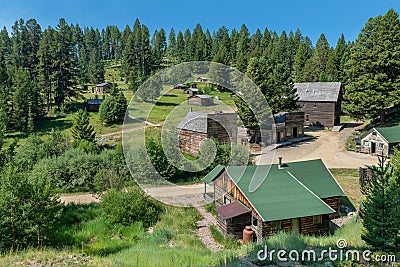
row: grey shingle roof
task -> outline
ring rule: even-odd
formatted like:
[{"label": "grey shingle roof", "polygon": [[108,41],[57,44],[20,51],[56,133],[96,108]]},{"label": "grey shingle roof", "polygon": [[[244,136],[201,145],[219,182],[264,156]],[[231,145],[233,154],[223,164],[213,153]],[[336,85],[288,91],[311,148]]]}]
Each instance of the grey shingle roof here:
[{"label": "grey shingle roof", "polygon": [[294,87],[297,89],[297,93],[299,97],[298,101],[312,101],[316,102],[320,101],[331,102],[337,102],[338,100],[341,87],[341,82],[312,82],[310,83],[294,83]]},{"label": "grey shingle roof", "polygon": [[104,82],[104,83],[97,84],[96,86],[101,87],[105,86],[111,83],[107,82]]},{"label": "grey shingle roof", "polygon": [[207,133],[207,114],[198,112],[189,112],[182,120],[179,124],[178,123],[177,129],[194,131],[197,132],[203,133]]},{"label": "grey shingle roof", "polygon": [[212,98],[212,96],[208,95],[197,95],[193,97],[206,98]]}]

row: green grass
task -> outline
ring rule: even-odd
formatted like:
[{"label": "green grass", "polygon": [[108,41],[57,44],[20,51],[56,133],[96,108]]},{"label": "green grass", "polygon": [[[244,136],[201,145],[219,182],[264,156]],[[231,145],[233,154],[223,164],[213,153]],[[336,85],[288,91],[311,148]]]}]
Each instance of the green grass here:
[{"label": "green grass", "polygon": [[354,209],[357,209],[360,201],[365,199],[360,190],[359,181],[359,175],[358,170],[350,169],[330,169],[331,172],[341,186],[345,192],[345,197],[341,197],[341,203]]},{"label": "green grass", "polygon": [[[347,248],[362,250],[367,249],[365,242],[361,239],[361,235],[363,228],[361,222],[356,222],[355,217],[342,228],[335,232],[335,234],[327,236],[320,236],[302,235],[292,232],[283,233],[283,232],[277,234],[265,240],[260,244],[256,245],[253,251],[247,256],[247,260],[258,265],[272,264],[276,264],[280,266],[292,266],[295,264],[289,261],[285,263],[279,262],[276,258],[273,262],[261,261],[257,260],[257,252],[267,246],[268,251],[283,249],[287,251],[292,250],[296,250],[301,254],[302,250],[314,249],[319,256],[322,250],[326,250],[330,247],[333,249],[337,249],[337,241],[344,238],[347,242]],[[302,262],[303,264],[311,266],[317,266],[315,262]],[[234,260],[231,266],[240,266],[234,264],[244,261],[241,259],[239,260]]]},{"label": "green grass", "polygon": [[218,230],[216,226],[212,225],[210,227],[210,231],[215,241],[221,245],[224,246],[224,249],[235,249],[241,246],[238,240],[232,237],[229,237],[225,236]]}]

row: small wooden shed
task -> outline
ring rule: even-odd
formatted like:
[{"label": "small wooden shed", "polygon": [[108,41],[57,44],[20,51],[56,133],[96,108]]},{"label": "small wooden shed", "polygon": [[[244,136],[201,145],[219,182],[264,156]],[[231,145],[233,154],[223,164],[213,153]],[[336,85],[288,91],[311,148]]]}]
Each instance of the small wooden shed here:
[{"label": "small wooden shed", "polygon": [[189,88],[185,90],[184,93],[190,95],[188,96],[193,96],[198,94],[198,89],[196,88]]},{"label": "small wooden shed", "polygon": [[197,78],[197,82],[203,82],[203,83],[208,81],[209,80],[205,77],[200,76],[200,77]]},{"label": "small wooden shed", "polygon": [[361,152],[366,153],[373,154],[377,154],[381,155],[383,153],[384,156],[389,156],[394,153],[394,148],[400,147],[400,126],[395,127],[377,127],[370,130],[365,134],[363,136],[361,140]]},{"label": "small wooden shed", "polygon": [[176,84],[176,86],[175,84],[173,88],[176,89],[185,89],[188,87],[184,84]]},{"label": "small wooden shed", "polygon": [[304,135],[304,112],[281,112],[274,115],[275,125],[275,132],[273,136],[274,142],[279,142],[287,140],[287,139],[300,137]]},{"label": "small wooden shed", "polygon": [[103,100],[101,99],[88,99],[87,101],[86,110],[89,112],[98,112],[101,104],[102,104]]},{"label": "small wooden shed", "polygon": [[107,90],[111,89],[113,84],[110,82],[104,82],[106,83],[101,83],[96,85],[96,86],[92,88],[92,93],[101,94],[105,93]]},{"label": "small wooden shed", "polygon": [[213,98],[212,96],[208,95],[194,95],[188,97],[188,103],[189,105],[200,106],[209,106],[214,105]]}]

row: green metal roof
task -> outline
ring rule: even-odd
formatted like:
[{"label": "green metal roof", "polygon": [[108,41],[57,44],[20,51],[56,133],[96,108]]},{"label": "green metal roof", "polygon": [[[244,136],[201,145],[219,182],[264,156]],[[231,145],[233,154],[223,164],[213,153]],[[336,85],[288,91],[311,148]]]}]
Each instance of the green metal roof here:
[{"label": "green metal roof", "polygon": [[224,168],[224,166],[222,165],[217,165],[216,167],[203,178],[203,182],[208,184],[212,184],[212,182],[220,173]]},{"label": "green metal roof", "polygon": [[288,163],[289,168],[288,169],[300,182],[308,188],[320,198],[326,198],[336,196],[341,196],[345,194],[342,189],[320,158],[315,160],[311,160],[299,162],[294,162]]},{"label": "green metal roof", "polygon": [[400,126],[395,126],[397,127],[380,127],[374,129],[379,132],[389,143],[400,143]]}]

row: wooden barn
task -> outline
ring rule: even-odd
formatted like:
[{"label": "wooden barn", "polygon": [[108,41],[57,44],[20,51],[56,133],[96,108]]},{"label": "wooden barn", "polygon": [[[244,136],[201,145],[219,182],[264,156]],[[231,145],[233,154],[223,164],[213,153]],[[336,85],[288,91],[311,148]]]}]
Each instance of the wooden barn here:
[{"label": "wooden barn", "polygon": [[198,94],[198,89],[196,88],[189,88],[185,90],[184,93],[190,95],[188,96],[193,96]]},{"label": "wooden barn", "polygon": [[304,112],[282,112],[274,115],[275,125],[275,134],[273,137],[273,142],[279,142],[287,140],[287,139],[300,137],[304,135]]},{"label": "wooden barn", "polygon": [[294,86],[297,90],[298,99],[297,104],[305,114],[305,124],[311,126],[332,127],[340,124],[341,103],[342,91],[342,84],[339,82],[313,82],[311,83],[295,83]]},{"label": "wooden barn", "polygon": [[101,104],[102,104],[103,100],[101,99],[90,99],[88,100],[87,101],[86,110],[89,112],[98,112]]},{"label": "wooden barn", "polygon": [[374,128],[369,131],[365,134],[363,136],[361,140],[361,152],[366,153],[382,155],[382,152],[384,156],[389,156],[394,153],[394,148],[399,147],[400,141],[400,126],[395,127],[386,127]]},{"label": "wooden barn", "polygon": [[101,83],[96,85],[96,86],[92,88],[92,93],[101,94],[105,93],[107,90],[111,89],[113,84],[110,82],[104,82],[106,83]]},{"label": "wooden barn", "polygon": [[[307,161],[255,166],[230,166],[226,167],[219,165],[203,179],[205,184],[213,185],[214,190],[211,196],[216,204],[217,217],[219,230],[224,234],[242,238],[242,232],[245,226],[251,226],[258,241],[270,236],[279,231],[293,231],[303,234],[327,234],[329,230],[329,223],[331,219],[339,216],[340,206],[340,198],[344,193],[341,187],[321,160],[317,159]],[[205,189],[205,196],[210,196]]]},{"label": "wooden barn", "polygon": [[188,103],[189,105],[198,106],[209,106],[214,105],[213,98],[212,96],[208,95],[194,95],[188,97]]},{"label": "wooden barn", "polygon": [[200,148],[203,141],[210,138],[214,138],[219,143],[237,143],[237,115],[234,113],[226,113],[218,112],[211,114],[196,112],[189,112],[178,125],[177,128],[182,152],[196,156],[199,154]]}]

